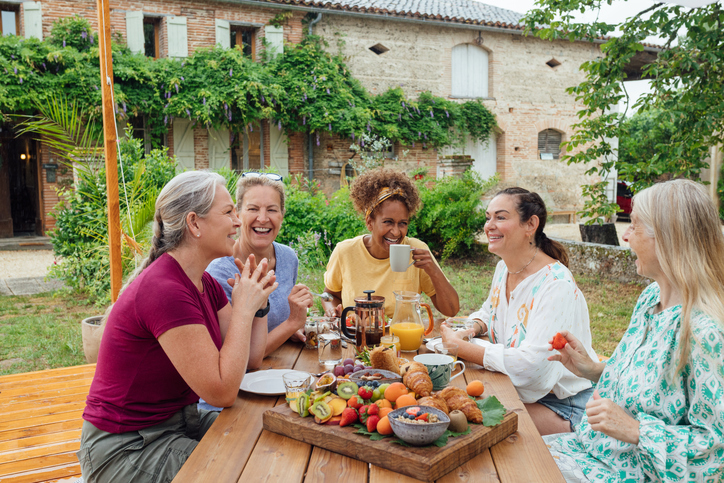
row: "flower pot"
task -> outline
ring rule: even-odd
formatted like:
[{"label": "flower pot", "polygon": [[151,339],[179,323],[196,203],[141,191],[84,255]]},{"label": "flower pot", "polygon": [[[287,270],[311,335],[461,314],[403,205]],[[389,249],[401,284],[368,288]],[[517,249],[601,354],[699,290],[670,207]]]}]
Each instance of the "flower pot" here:
[{"label": "flower pot", "polygon": [[618,237],[614,223],[605,223],[601,225],[597,224],[587,225],[579,224],[579,228],[583,242],[619,246]]},{"label": "flower pot", "polygon": [[102,332],[101,327],[101,322],[104,316],[94,316],[87,318],[82,321],[82,340],[85,357],[88,363],[95,363],[97,362]]}]

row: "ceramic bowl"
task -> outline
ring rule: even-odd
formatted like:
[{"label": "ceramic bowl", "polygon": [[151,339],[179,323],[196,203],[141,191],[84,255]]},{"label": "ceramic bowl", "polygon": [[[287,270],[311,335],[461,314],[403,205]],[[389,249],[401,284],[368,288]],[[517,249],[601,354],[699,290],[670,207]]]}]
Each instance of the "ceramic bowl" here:
[{"label": "ceramic bowl", "polygon": [[[354,382],[360,387],[370,380],[377,380],[381,384],[386,383],[401,382],[402,378],[400,375],[390,371],[379,369],[364,369],[350,374],[349,380]],[[384,376],[380,379],[366,379],[362,377],[367,375],[367,377],[376,375],[377,374]]]},{"label": "ceramic bowl", "polygon": [[418,406],[424,412],[437,415],[440,422],[421,424],[417,423],[397,421],[397,417],[404,413],[410,407],[405,407],[394,410],[387,415],[392,429],[396,436],[407,443],[414,446],[422,446],[429,445],[440,437],[447,429],[450,423],[449,417],[442,411],[436,408],[425,406]]},{"label": "ceramic bowl", "polygon": [[[337,379],[332,372],[327,372],[318,378],[316,384],[316,390],[322,392],[331,391],[336,388],[337,384]],[[324,379],[331,377],[332,379],[330,383],[324,384],[320,384],[319,382]]]}]

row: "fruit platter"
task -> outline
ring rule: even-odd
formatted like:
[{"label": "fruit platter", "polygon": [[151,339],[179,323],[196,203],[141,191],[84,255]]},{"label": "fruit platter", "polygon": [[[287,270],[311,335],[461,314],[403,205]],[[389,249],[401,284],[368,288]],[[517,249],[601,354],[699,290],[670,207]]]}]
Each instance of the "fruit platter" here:
[{"label": "fruit platter", "polygon": [[[517,414],[506,410],[495,396],[483,397],[484,387],[482,381],[471,381],[465,389],[451,385],[438,392],[432,392],[432,382],[425,366],[417,362],[408,362],[396,367],[388,357],[381,364],[379,354],[386,349],[377,348],[370,353],[370,368],[365,360],[349,360],[319,378],[315,387],[303,393],[286,394],[287,405],[278,406],[264,413],[263,422],[265,429],[403,474],[427,481],[438,479],[517,430]],[[384,376],[363,381],[351,379],[355,373]]]}]

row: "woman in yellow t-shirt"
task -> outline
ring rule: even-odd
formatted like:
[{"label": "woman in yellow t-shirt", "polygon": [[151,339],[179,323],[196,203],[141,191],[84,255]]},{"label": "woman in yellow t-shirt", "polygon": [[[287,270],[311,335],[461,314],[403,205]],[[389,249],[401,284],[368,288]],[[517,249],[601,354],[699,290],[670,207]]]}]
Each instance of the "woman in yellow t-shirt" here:
[{"label": "woman in yellow t-shirt", "polygon": [[[406,174],[389,169],[374,169],[358,177],[351,188],[351,197],[357,210],[365,215],[365,223],[370,233],[340,242],[333,250],[324,277],[326,292],[332,295],[333,300],[323,302],[326,314],[340,316],[343,306],[354,306],[354,298],[364,295],[363,290],[375,290],[375,295],[385,296],[385,313],[389,318],[394,314],[395,302],[393,291],[412,291],[427,294],[438,311],[447,316],[455,316],[459,309],[459,299],[457,293],[445,276],[425,242],[407,236],[410,218],[421,205],[417,188]],[[405,272],[393,272],[389,266],[390,246],[396,244],[411,245],[414,264]]]}]

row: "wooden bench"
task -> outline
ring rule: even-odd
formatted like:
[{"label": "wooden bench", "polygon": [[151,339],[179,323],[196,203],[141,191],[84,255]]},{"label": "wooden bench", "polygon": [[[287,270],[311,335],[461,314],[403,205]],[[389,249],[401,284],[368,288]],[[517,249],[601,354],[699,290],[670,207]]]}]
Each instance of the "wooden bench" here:
[{"label": "wooden bench", "polygon": [[567,215],[569,220],[568,222],[569,224],[577,222],[576,221],[577,217],[576,215],[577,211],[575,210],[558,210],[560,211],[555,211],[550,214],[552,216]]},{"label": "wooden bench", "polygon": [[0,480],[4,483],[21,483],[74,481],[81,475],[80,466],[75,453],[79,450],[82,421],[82,416],[96,364],[86,365],[4,376],[0,376]]}]

